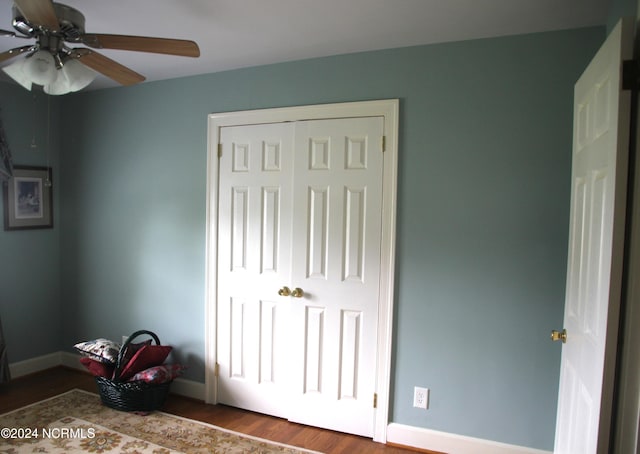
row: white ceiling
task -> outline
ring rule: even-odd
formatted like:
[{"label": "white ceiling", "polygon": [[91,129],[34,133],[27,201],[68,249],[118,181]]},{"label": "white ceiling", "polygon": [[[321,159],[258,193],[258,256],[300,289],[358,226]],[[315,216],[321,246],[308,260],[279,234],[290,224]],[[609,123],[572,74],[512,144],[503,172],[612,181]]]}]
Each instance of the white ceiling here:
[{"label": "white ceiling", "polygon": [[[611,0],[181,0],[62,0],[66,4],[78,9],[86,16],[86,32],[136,35],[187,39],[197,41],[202,55],[197,59],[135,52],[104,50],[99,52],[142,74],[151,81],[308,58],[380,49],[517,34],[573,28],[604,24]],[[0,29],[12,30],[11,0],[0,0]],[[23,39],[0,37],[0,52],[28,44]],[[104,88],[118,85],[101,75],[89,88]]]}]

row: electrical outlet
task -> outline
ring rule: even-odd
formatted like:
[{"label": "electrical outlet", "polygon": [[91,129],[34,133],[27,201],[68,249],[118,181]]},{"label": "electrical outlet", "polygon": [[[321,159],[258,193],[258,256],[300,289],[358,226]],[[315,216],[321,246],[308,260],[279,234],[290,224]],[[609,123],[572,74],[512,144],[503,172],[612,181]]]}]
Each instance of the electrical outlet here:
[{"label": "electrical outlet", "polygon": [[413,407],[424,409],[428,409],[429,393],[429,388],[417,387],[417,385],[414,389]]}]

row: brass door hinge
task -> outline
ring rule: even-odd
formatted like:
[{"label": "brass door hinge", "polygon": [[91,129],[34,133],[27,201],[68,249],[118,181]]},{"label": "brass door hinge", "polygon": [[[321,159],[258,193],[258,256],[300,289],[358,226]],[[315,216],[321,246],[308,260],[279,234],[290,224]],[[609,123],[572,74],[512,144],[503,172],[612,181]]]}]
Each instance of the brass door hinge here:
[{"label": "brass door hinge", "polygon": [[377,408],[377,393],[374,393],[373,402],[373,407],[374,409]]},{"label": "brass door hinge", "polygon": [[217,377],[219,376],[219,363],[216,362],[214,369],[214,376]]},{"label": "brass door hinge", "polygon": [[385,152],[386,150],[386,136],[382,136],[382,152]]},{"label": "brass door hinge", "polygon": [[221,158],[222,156],[222,148],[223,148],[221,143],[219,143],[218,146],[218,157]]}]

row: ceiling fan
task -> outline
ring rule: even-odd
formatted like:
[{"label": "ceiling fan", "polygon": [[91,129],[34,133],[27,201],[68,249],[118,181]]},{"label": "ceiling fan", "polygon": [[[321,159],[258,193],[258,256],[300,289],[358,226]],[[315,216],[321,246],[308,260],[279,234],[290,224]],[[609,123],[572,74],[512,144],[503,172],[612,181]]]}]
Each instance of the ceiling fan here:
[{"label": "ceiling fan", "polygon": [[[74,8],[48,0],[14,0],[12,25],[17,32],[0,30],[0,36],[9,36],[18,38],[35,39],[35,43],[11,49],[0,54],[0,64],[21,55],[26,55],[25,60],[11,65],[19,68],[3,67],[4,71],[17,80],[12,72],[21,71],[28,74],[28,86],[23,83],[29,90],[32,83],[44,86],[45,92],[52,94],[61,94],[81,89],[90,83],[98,72],[122,85],[132,85],[144,81],[145,77],[129,68],[97,52],[93,49],[115,49],[193,57],[198,57],[200,53],[198,45],[194,41],[175,39],[121,35],[85,33],[85,16]],[[69,47],[81,44],[88,47]]]}]

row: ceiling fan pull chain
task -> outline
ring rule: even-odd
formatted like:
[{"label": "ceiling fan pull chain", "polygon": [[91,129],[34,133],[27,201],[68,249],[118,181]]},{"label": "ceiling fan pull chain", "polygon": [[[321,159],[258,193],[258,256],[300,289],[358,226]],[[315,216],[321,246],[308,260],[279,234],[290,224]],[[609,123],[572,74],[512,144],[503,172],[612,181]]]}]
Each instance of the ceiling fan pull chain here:
[{"label": "ceiling fan pull chain", "polygon": [[51,96],[47,96],[47,136],[46,159],[46,164],[47,172],[44,184],[47,187],[52,187],[52,182],[50,177],[51,171],[49,167],[50,163],[49,161],[50,149],[50,143],[51,145],[50,136],[50,127],[51,119],[50,112]]},{"label": "ceiling fan pull chain", "polygon": [[38,146],[36,142],[36,108],[36,95],[37,94],[33,93],[32,98],[32,138],[31,142],[30,147],[33,150],[37,149]]}]

